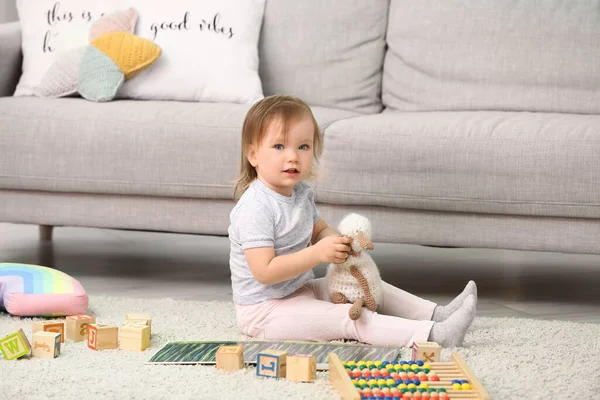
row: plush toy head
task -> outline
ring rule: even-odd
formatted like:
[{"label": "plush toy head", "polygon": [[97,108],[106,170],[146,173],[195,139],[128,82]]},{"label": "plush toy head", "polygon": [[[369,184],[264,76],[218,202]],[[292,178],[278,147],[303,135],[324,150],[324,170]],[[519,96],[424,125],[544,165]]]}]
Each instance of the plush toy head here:
[{"label": "plush toy head", "polygon": [[338,230],[342,235],[353,239],[351,246],[353,251],[358,253],[363,250],[372,250],[374,247],[371,238],[372,230],[370,221],[365,217],[355,213],[351,213],[344,217],[338,226]]}]

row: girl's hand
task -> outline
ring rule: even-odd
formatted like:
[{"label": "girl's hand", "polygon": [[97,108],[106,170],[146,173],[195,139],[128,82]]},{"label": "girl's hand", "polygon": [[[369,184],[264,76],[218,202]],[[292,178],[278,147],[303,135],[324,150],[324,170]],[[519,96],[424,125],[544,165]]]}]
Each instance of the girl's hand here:
[{"label": "girl's hand", "polygon": [[353,242],[351,238],[340,236],[329,236],[322,239],[314,245],[315,249],[317,252],[320,262],[342,264],[348,256],[348,252],[352,249],[349,245]]}]

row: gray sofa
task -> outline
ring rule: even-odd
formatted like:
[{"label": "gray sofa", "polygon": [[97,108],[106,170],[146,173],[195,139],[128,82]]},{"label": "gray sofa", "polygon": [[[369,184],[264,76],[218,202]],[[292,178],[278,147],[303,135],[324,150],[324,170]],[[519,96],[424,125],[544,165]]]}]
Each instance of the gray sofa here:
[{"label": "gray sofa", "polygon": [[[600,2],[498,2],[379,0],[328,1],[307,0],[296,3],[268,1],[259,45],[260,71],[264,94],[288,93],[300,96],[311,104],[324,136],[321,179],[313,184],[323,217],[332,225],[349,211],[362,212],[373,220],[375,241],[443,246],[500,248],[600,254]],[[18,82],[21,64],[19,23],[0,25],[0,221],[55,226],[78,226],[226,235],[239,159],[240,129],[248,105],[121,100],[100,104],[76,98],[50,99],[11,97]]]}]

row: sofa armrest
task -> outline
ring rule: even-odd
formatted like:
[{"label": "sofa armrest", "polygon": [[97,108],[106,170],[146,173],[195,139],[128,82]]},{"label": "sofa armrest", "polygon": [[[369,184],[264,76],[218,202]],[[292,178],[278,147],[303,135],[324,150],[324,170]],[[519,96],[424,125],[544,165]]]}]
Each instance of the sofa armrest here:
[{"label": "sofa armrest", "polygon": [[21,31],[19,22],[8,23],[0,24],[0,97],[12,96],[18,83],[21,74],[22,66],[21,37]]}]

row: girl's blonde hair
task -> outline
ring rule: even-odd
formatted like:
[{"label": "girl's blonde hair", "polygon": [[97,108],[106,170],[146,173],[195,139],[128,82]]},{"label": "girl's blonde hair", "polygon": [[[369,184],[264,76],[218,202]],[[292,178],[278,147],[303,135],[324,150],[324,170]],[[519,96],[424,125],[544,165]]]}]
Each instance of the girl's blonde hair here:
[{"label": "girl's blonde hair", "polygon": [[[287,95],[272,95],[259,101],[252,106],[246,115],[242,130],[240,174],[235,182],[234,199],[238,200],[256,178],[257,174],[255,169],[248,160],[248,151],[251,144],[258,146],[264,138],[270,124],[275,121],[281,124],[283,136],[286,140],[291,125],[305,118],[310,118],[314,126],[313,151],[315,163],[317,163],[322,151],[322,141],[319,127],[309,106],[299,98]],[[315,164],[309,178],[314,177]]]}]

